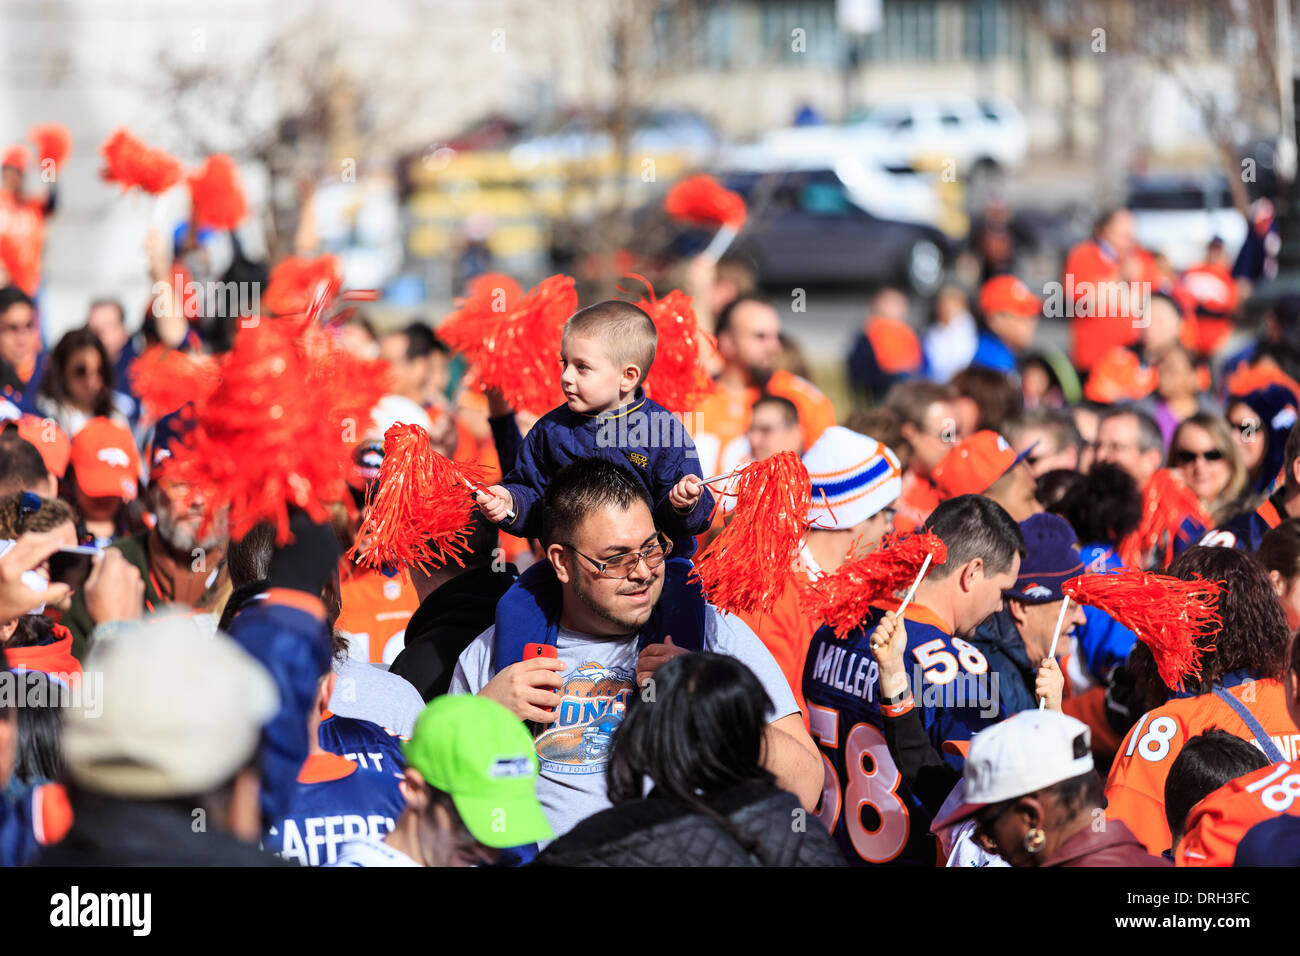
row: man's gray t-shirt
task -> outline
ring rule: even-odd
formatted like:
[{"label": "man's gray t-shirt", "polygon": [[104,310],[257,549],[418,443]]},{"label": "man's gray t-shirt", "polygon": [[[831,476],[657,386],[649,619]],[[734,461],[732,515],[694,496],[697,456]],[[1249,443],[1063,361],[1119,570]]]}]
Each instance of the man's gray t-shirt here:
[{"label": "man's gray t-shirt", "polygon": [[[591,815],[610,806],[606,789],[606,774],[612,738],[631,694],[635,693],[635,667],[638,656],[636,637],[592,637],[561,628],[557,636],[558,657],[568,665],[561,675],[563,682],[558,718],[535,739],[540,766],[538,796],[557,838]],[[750,628],[736,616],[724,616],[711,607],[707,610],[704,650],[735,657],[752,670],[775,704],[769,722],[799,712],[793,695],[776,661]],[[476,693],[494,676],[491,667],[492,627],[473,641],[459,658],[449,689],[451,694]]]},{"label": "man's gray t-shirt", "polygon": [[371,721],[402,737],[409,737],[413,731],[415,721],[426,705],[418,690],[405,679],[369,662],[350,657],[334,662],[333,668],[338,677],[328,705],[331,711],[341,716]]}]

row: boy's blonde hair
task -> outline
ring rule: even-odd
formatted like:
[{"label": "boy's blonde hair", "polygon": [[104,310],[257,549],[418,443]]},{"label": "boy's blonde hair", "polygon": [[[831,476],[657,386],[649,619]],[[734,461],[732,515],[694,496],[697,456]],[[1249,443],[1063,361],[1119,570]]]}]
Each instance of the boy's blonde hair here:
[{"label": "boy's blonde hair", "polygon": [[641,371],[641,384],[645,381],[655,357],[657,342],[657,331],[651,317],[637,305],[621,300],[606,300],[580,310],[568,319],[562,333],[566,340],[573,336],[599,339],[606,347],[612,360],[619,366],[636,365]]}]

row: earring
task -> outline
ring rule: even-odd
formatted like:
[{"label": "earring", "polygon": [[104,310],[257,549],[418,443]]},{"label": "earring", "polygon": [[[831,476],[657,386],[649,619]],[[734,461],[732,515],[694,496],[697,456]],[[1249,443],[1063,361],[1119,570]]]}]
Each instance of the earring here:
[{"label": "earring", "polygon": [[1045,844],[1046,838],[1045,832],[1041,829],[1033,826],[1026,834],[1025,839],[1025,848],[1028,853],[1035,854],[1040,852]]}]

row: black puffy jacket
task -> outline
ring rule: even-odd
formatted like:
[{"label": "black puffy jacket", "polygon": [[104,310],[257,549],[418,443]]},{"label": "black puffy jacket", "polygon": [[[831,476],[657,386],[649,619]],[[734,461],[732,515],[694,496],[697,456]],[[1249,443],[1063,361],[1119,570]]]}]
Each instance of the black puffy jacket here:
[{"label": "black puffy jacket", "polygon": [[764,783],[743,784],[712,799],[711,806],[743,833],[758,840],[757,854],[749,854],[728,830],[705,815],[672,800],[651,797],[619,804],[592,816],[549,845],[532,864],[539,866],[844,866],[843,858],[822,823],[803,810],[794,795]]}]

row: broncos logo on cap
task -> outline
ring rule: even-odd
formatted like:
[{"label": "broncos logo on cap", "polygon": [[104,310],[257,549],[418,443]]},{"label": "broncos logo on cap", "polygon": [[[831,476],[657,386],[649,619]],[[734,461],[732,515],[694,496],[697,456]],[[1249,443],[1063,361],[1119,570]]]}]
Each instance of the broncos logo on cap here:
[{"label": "broncos logo on cap", "polygon": [[111,446],[99,449],[96,455],[96,459],[112,466],[121,467],[130,467],[130,459],[127,453],[123,449]]},{"label": "broncos logo on cap", "polygon": [[1023,592],[1026,597],[1039,599],[1052,598],[1052,591],[1046,587],[1038,584],[1030,584]]}]

